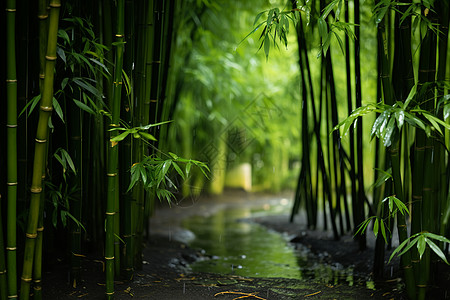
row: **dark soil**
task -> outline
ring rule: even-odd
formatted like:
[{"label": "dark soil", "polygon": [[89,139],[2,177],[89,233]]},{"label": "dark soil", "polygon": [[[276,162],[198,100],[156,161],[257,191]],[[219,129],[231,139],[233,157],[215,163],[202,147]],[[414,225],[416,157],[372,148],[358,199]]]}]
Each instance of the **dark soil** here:
[{"label": "dark soil", "polygon": [[[225,196],[213,198],[187,199],[170,208],[159,208],[152,219],[150,227],[151,235],[143,252],[143,264],[141,270],[136,271],[132,280],[115,282],[116,293],[115,299],[256,299],[405,299],[397,270],[392,267],[392,275],[384,281],[377,282],[375,290],[366,288],[364,280],[357,282],[352,286],[322,284],[309,280],[299,280],[280,278],[251,278],[229,275],[192,272],[189,265],[198,259],[205,259],[201,249],[193,249],[187,246],[185,232],[181,226],[182,218],[194,215],[209,215],[222,208],[232,205],[251,205],[269,203],[276,196],[247,194],[242,192],[233,191]],[[307,230],[301,219],[289,224],[288,215],[253,218],[245,221],[256,222],[293,238],[293,242],[311,249],[311,254],[323,263],[336,263],[344,266],[353,266],[356,274],[361,278],[369,278],[373,261],[373,251],[370,247],[364,251],[359,251],[357,245],[349,235],[336,242],[328,232]],[[45,274],[43,283],[44,299],[104,299],[104,281],[103,264],[101,258],[86,257],[83,262],[83,280],[74,288],[68,285],[68,266],[62,263]],[[434,299],[446,299],[448,291],[442,288],[435,288]],[[441,281],[448,282],[450,273],[447,268],[440,277]]]}]

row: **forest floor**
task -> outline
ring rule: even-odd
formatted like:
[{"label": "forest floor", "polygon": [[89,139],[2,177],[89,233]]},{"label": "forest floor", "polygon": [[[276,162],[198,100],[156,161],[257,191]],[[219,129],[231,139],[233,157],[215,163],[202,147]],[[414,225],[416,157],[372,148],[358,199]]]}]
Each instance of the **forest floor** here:
[{"label": "forest floor", "polygon": [[[131,280],[115,282],[116,293],[114,299],[219,299],[266,299],[406,299],[395,263],[391,263],[387,269],[389,279],[375,283],[376,289],[367,289],[365,282],[356,282],[351,286],[344,284],[330,285],[311,280],[303,280],[280,278],[259,278],[217,274],[191,271],[190,264],[205,257],[200,249],[189,248],[186,241],[188,232],[182,228],[182,220],[193,215],[208,216],[228,206],[260,205],[273,200],[273,195],[248,194],[240,191],[230,191],[223,196],[211,198],[205,197],[180,203],[171,207],[159,207],[151,220],[150,229],[151,235],[143,250],[143,264]],[[361,278],[370,278],[373,261],[373,250],[371,246],[361,252],[351,236],[343,236],[340,241],[335,241],[328,231],[307,230],[302,218],[290,224],[288,215],[270,215],[255,217],[243,221],[254,222],[293,238],[290,242],[299,243],[310,249],[313,259],[328,264],[338,264],[344,267],[352,266],[355,273]],[[68,267],[64,264],[53,266],[52,270],[45,274],[43,283],[44,299],[104,299],[104,276],[101,258],[95,259],[88,256],[83,261],[83,280],[74,288],[68,285]],[[450,270],[446,268],[440,272],[439,281],[433,289],[433,299],[447,299],[450,295],[448,287]]]}]

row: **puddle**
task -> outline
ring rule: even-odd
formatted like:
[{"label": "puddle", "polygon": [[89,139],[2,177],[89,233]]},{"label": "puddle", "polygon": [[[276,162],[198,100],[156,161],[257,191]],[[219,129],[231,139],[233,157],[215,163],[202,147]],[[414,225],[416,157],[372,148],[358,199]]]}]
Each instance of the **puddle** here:
[{"label": "puddle", "polygon": [[265,227],[252,222],[248,218],[258,216],[280,213],[278,205],[278,211],[264,207],[260,209],[241,207],[224,209],[211,216],[196,216],[188,218],[183,221],[183,227],[193,232],[196,237],[188,244],[194,248],[203,249],[205,258],[192,264],[191,267],[194,272],[204,272],[220,274],[230,274],[248,277],[275,278],[284,278],[313,281],[317,283],[333,285],[362,286],[371,289],[376,289],[372,281],[355,276],[352,268],[345,268],[338,264],[334,265],[322,263],[320,257],[315,256],[305,247],[296,248],[287,242],[288,238],[277,232],[269,230]]}]

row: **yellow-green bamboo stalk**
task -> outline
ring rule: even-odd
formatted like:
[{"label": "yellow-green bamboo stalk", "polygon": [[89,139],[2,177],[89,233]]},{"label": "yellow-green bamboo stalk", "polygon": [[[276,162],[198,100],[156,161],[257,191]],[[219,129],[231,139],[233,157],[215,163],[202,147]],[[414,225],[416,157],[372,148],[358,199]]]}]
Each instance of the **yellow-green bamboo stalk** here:
[{"label": "yellow-green bamboo stalk", "polygon": [[37,127],[34,162],[31,189],[31,196],[26,238],[23,269],[21,279],[21,288],[20,299],[29,299],[30,285],[32,278],[32,273],[35,245],[37,234],[37,227],[39,216],[42,187],[42,171],[45,165],[48,130],[48,123],[52,110],[53,89],[54,75],[54,69],[57,57],[56,50],[59,15],[61,5],[60,0],[52,0],[50,3],[50,10],[49,29],[47,46],[44,85],[40,104],[39,119]]},{"label": "yellow-green bamboo stalk", "polygon": [[[110,140],[108,144],[108,165],[107,169],[108,183],[108,187],[106,213],[106,238],[105,245],[106,275],[106,299],[114,299],[114,224],[116,211],[119,209],[114,206],[119,202],[116,198],[118,194],[117,190],[118,186],[118,147],[117,142],[111,141],[119,133],[116,131],[110,131]],[[119,127],[122,80],[122,72],[124,45],[124,0],[118,0],[116,9],[117,13],[117,21],[116,38],[115,67],[111,107],[112,117],[110,127],[112,129]]]},{"label": "yellow-green bamboo stalk", "polygon": [[[35,250],[33,275],[34,279],[33,292],[34,290],[33,298],[36,300],[42,299],[42,255],[44,223],[43,220],[45,193],[41,191],[39,215]],[[39,57],[40,67],[39,76],[40,92],[43,92],[45,73],[45,66],[46,62],[45,58],[47,45],[48,29],[48,8],[46,0],[39,0],[38,5],[39,33]],[[46,164],[44,164],[42,171],[42,181],[45,181],[45,176]],[[46,149],[45,158],[48,154],[48,144]],[[49,133],[47,133],[47,138],[48,140]]]},{"label": "yellow-green bamboo stalk", "polygon": [[7,262],[8,296],[11,300],[18,297],[17,292],[16,237],[16,218],[17,214],[16,210],[17,204],[17,115],[17,90],[15,32],[16,0],[8,0],[6,3],[6,20],[7,24],[6,39],[6,83],[7,105],[7,240],[6,244],[7,256]]}]

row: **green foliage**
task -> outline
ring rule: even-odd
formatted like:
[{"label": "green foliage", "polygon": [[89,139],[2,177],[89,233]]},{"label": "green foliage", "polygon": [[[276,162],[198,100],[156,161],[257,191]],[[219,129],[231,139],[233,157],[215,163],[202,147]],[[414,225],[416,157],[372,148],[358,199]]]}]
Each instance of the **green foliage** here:
[{"label": "green foliage", "polygon": [[[438,117],[438,111],[434,114],[426,110],[420,108],[420,105],[425,103],[419,103],[415,100],[422,98],[420,97],[436,84],[429,83],[424,85],[417,92],[417,85],[414,85],[404,102],[397,102],[391,106],[383,103],[369,104],[360,107],[355,110],[345,119],[333,128],[333,131],[340,129],[342,136],[346,134],[352,124],[356,122],[357,118],[376,112],[380,114],[376,119],[372,127],[370,138],[376,137],[382,140],[385,147],[391,146],[399,137],[399,133],[405,122],[415,128],[423,130],[429,138],[430,136],[438,137],[433,133],[438,133],[438,135],[443,136],[442,128],[450,131],[450,125]],[[446,113],[448,111],[448,101],[449,97],[443,95],[440,103]]]},{"label": "green foliage", "polygon": [[443,252],[440,247],[433,242],[434,239],[440,242],[446,243],[450,243],[450,240],[443,236],[434,234],[429,232],[421,232],[411,236],[406,240],[399,245],[392,253],[390,257],[389,263],[396,254],[400,256],[404,254],[408,251],[416,244],[419,255],[419,258],[422,259],[422,257],[425,252],[427,246],[441,259],[447,264],[449,264]]},{"label": "green foliage", "polygon": [[[187,159],[180,157],[173,153],[169,153],[168,158],[164,159],[155,155],[147,156],[140,162],[134,164],[131,168],[131,181],[127,191],[129,191],[140,181],[145,189],[151,191],[155,191],[157,196],[160,200],[165,199],[170,203],[174,196],[170,190],[177,189],[177,187],[170,178],[169,174],[174,171],[185,180],[190,175],[192,166],[198,167],[205,177],[208,177],[209,168],[206,164],[195,160]],[[182,170],[181,165],[185,165]]]}]

